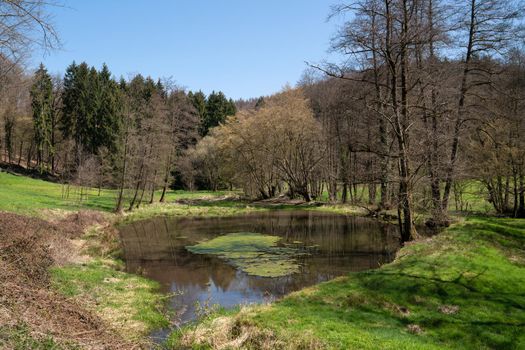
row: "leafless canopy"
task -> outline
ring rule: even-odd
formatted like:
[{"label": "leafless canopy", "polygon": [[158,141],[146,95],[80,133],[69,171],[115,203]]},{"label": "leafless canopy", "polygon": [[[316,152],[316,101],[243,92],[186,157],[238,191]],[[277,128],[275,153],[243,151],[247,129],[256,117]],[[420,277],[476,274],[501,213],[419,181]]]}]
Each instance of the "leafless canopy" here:
[{"label": "leafless canopy", "polygon": [[4,60],[17,63],[24,59],[31,50],[38,48],[46,51],[59,47],[60,43],[56,30],[53,24],[52,17],[47,10],[51,7],[61,6],[58,2],[42,0],[0,0],[0,54]]}]

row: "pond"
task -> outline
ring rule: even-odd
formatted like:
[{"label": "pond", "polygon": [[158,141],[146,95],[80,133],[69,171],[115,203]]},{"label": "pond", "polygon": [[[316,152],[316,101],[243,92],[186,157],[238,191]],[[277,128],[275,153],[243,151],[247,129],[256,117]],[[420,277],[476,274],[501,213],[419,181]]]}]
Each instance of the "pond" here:
[{"label": "pond", "polygon": [[[228,308],[241,304],[258,303],[275,300],[293,291],[355,271],[377,268],[382,264],[392,261],[400,246],[397,227],[366,218],[311,211],[286,211],[255,213],[232,217],[202,218],[173,218],[159,217],[130,224],[121,228],[121,235],[127,271],[139,273],[160,283],[164,293],[174,293],[168,302],[180,324],[195,320],[204,305],[218,305]],[[218,252],[209,246],[235,250],[235,255],[231,252]],[[161,331],[157,336],[164,337]]]}]

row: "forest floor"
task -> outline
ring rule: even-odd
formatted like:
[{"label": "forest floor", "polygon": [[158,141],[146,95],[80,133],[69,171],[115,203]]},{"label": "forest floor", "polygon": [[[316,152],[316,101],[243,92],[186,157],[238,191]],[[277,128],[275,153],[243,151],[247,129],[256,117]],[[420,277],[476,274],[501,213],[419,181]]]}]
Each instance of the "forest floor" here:
[{"label": "forest floor", "polygon": [[273,304],[247,307],[238,310],[210,316],[199,324],[172,335],[171,344],[175,348],[312,349],[525,349],[525,219],[468,218],[434,237],[408,244],[400,250],[395,261],[376,270],[355,273],[296,292]]}]

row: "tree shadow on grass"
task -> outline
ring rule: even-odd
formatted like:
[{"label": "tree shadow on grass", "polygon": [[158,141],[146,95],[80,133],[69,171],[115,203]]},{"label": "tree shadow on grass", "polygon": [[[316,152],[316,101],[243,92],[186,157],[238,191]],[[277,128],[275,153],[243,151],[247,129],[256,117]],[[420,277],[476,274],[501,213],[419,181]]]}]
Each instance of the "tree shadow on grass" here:
[{"label": "tree shadow on grass", "polygon": [[[457,341],[456,337],[469,348],[480,348],[488,346],[492,348],[515,348],[525,330],[525,293],[518,285],[504,289],[490,285],[489,279],[484,278],[489,269],[485,267],[477,270],[458,271],[454,277],[442,278],[443,266],[434,266],[417,262],[411,262],[387,271],[378,270],[371,272],[352,275],[349,279],[351,289],[356,289],[365,294],[372,295],[372,306],[358,306],[368,313],[375,312],[396,319],[401,325],[417,324],[439,341],[444,342]],[[443,313],[441,307],[454,304],[458,311],[450,314]],[[414,268],[421,269],[423,273],[414,273]],[[386,305],[399,305],[394,310]],[[397,310],[407,310],[404,313]]]}]

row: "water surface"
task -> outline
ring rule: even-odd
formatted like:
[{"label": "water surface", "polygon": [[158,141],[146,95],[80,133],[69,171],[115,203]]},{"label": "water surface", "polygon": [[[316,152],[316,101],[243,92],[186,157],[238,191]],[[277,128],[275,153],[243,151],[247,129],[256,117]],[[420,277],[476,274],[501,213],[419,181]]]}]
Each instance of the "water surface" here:
[{"label": "water surface", "polygon": [[[210,218],[171,218],[159,217],[134,223],[121,228],[121,234],[127,270],[134,273],[138,272],[160,283],[164,293],[177,293],[168,301],[181,324],[197,318],[199,308],[195,304],[218,304],[226,308],[245,303],[258,303],[273,300],[291,292],[350,272],[375,268],[392,260],[399,246],[398,228],[372,219],[311,211],[272,211],[232,217]],[[235,232],[254,232],[282,237],[281,244],[291,243],[306,247],[315,246],[310,255],[298,259],[301,265],[300,272],[288,276],[273,278],[252,276],[237,270],[225,261],[217,257],[190,253],[185,247],[225,234]]]}]

